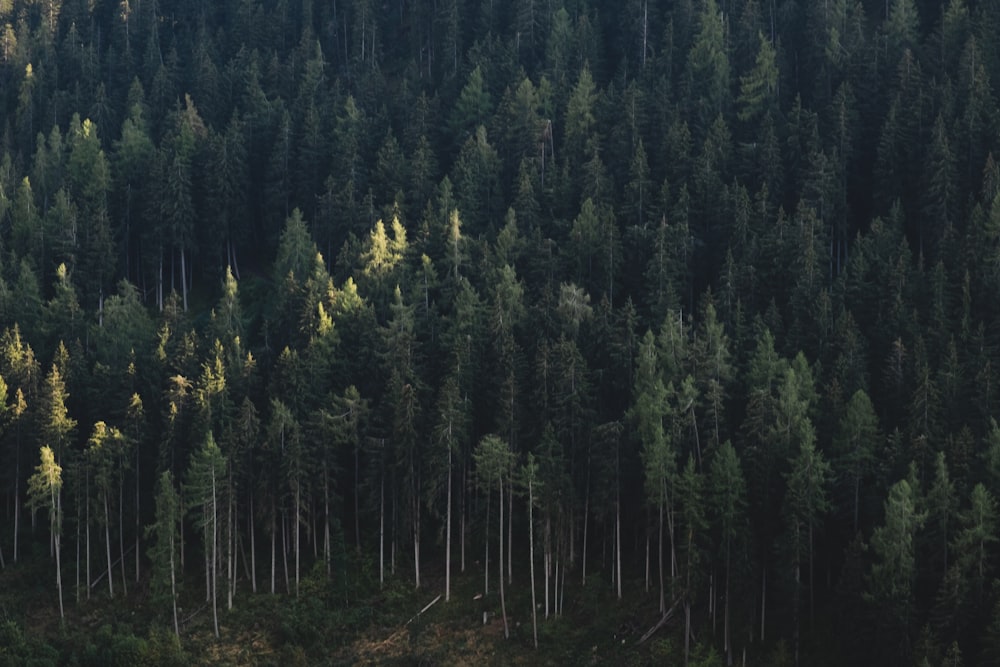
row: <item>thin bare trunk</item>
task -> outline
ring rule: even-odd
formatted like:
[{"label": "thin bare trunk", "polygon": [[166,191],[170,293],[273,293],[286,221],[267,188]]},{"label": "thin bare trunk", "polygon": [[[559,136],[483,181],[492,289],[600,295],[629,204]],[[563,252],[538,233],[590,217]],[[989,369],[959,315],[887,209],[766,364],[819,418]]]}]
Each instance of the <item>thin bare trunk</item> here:
[{"label": "thin bare trunk", "polygon": [[617,597],[620,601],[622,598],[622,585],[621,546],[621,520],[620,501],[616,503],[615,543],[615,558]]},{"label": "thin bare trunk", "polygon": [[384,567],[385,515],[384,482],[384,474],[380,479],[380,505],[379,528],[379,576],[380,586],[384,584]]},{"label": "thin bare trunk", "polygon": [[119,542],[120,556],[121,572],[123,580],[122,583],[122,590],[123,596],[127,597],[127,579],[124,543],[123,515],[124,499],[124,479],[120,475],[118,516],[119,522]]},{"label": "thin bare trunk", "polygon": [[359,464],[359,451],[360,447],[356,444],[354,451],[354,507],[355,529],[356,552],[359,557],[361,554],[360,525],[360,508],[359,497],[360,493]]},{"label": "thin bare trunk", "polygon": [[184,311],[187,312],[188,308],[188,297],[187,299],[188,292],[186,266],[186,252],[182,245],[180,253],[181,263],[181,281],[183,304]]},{"label": "thin bare trunk", "polygon": [[558,607],[559,607],[559,615],[561,616],[564,612],[565,585],[566,573],[567,568],[565,566],[562,571],[562,578],[559,585],[560,587]]},{"label": "thin bare trunk", "polygon": [[651,569],[650,546],[650,532],[649,511],[647,506],[647,515],[645,525],[645,592],[649,593],[651,586]]},{"label": "thin bare trunk", "polygon": [[528,481],[529,499],[529,546],[531,589],[533,636],[534,647],[537,651],[538,645],[537,610],[535,584],[535,569],[533,529],[533,490],[530,476]]},{"label": "thin bare trunk", "polygon": [[140,467],[139,444],[138,439],[136,439],[135,446],[136,451],[135,470],[135,581],[137,584],[140,580],[140,551],[139,544],[141,531],[140,518]]},{"label": "thin bare trunk", "polygon": [[[20,440],[18,435],[15,446],[16,453],[15,474],[14,505],[14,517],[13,556],[13,562],[17,563],[19,555],[20,505],[20,494],[19,489],[20,471]],[[18,432],[20,427],[18,423]]]},{"label": "thin bare trunk", "polygon": [[504,627],[504,635],[505,639],[509,639],[509,630],[506,613],[504,587],[503,567],[504,535],[504,521],[503,482],[502,477],[498,485],[500,494],[499,505],[499,526],[500,530],[499,541],[499,585],[502,615]]},{"label": "thin bare trunk", "polygon": [[207,505],[202,508],[204,525],[203,530],[203,541],[205,545],[204,555],[205,573],[206,593],[205,602],[208,603],[212,601],[212,592],[211,563],[212,553],[208,544],[209,532],[209,526],[211,526],[211,518],[209,515],[209,508]]},{"label": "thin bare trunk", "polygon": [[420,514],[419,491],[419,484],[416,489],[411,489],[411,498],[413,517],[413,526],[412,524],[413,536],[415,589],[420,589]]},{"label": "thin bare trunk", "polygon": [[77,508],[77,513],[76,540],[76,582],[75,595],[76,601],[79,605],[80,599],[80,533],[79,523],[80,513],[79,508]]},{"label": "thin bare trunk", "polygon": [[587,489],[585,495],[585,502],[583,523],[583,534],[582,561],[581,565],[582,569],[582,586],[586,586],[587,568],[588,535],[589,521],[589,471]]},{"label": "thin bare trunk", "polygon": [[[86,542],[86,552],[85,556],[86,566],[86,589],[87,599],[90,599],[90,593],[91,589],[90,582],[92,581],[90,556],[91,552],[90,539],[90,523],[89,512],[90,508],[89,497],[89,471],[86,475],[86,480],[85,484],[87,501],[85,502]],[[79,569],[78,567],[77,580],[77,594],[79,597]]]},{"label": "thin bare trunk", "polygon": [[282,513],[281,532],[282,542],[281,541],[282,551],[282,558],[284,579],[286,586],[286,594],[291,593],[291,586],[288,560],[289,538],[287,522],[287,514],[284,510]]},{"label": "thin bare trunk", "polygon": [[158,273],[157,284],[157,304],[159,311],[163,311],[163,251],[161,246],[159,253]]},{"label": "thin bare trunk", "polygon": [[217,605],[218,533],[219,533],[217,523],[218,519],[217,496],[215,472],[213,465],[211,482],[212,484],[212,552],[211,556],[212,560],[211,575],[212,588],[211,595],[212,601],[214,630],[216,638],[220,637],[219,630]]},{"label": "thin bare trunk", "polygon": [[801,586],[801,569],[799,561],[797,556],[794,568],[794,600],[792,608],[793,620],[793,631],[794,663],[795,667],[799,667],[800,645],[800,608]]},{"label": "thin bare trunk", "polygon": [[724,650],[726,654],[727,666],[731,667],[732,663],[732,651],[730,635],[730,618],[729,614],[730,606],[729,596],[730,584],[730,564],[729,547],[727,543],[726,570],[726,576],[724,600]]},{"label": "thin bare trunk", "polygon": [[811,521],[808,528],[809,534],[809,592],[810,614],[810,629],[815,629],[814,606],[814,557],[812,545],[812,533],[813,531]]},{"label": "thin bare trunk", "polygon": [[257,593],[256,574],[256,558],[255,537],[254,514],[254,504],[253,495],[251,491],[249,501],[249,510],[250,550],[251,572],[252,592]]},{"label": "thin bare trunk", "polygon": [[300,571],[300,534],[301,518],[300,514],[301,510],[300,505],[301,500],[300,495],[301,491],[297,482],[295,494],[295,527],[294,536],[295,542],[294,546],[295,554],[295,594],[297,599],[299,595]]},{"label": "thin bare trunk", "polygon": [[507,582],[509,586],[512,582],[512,565],[513,521],[513,489],[511,482],[511,486],[508,490],[508,510],[507,533]]},{"label": "thin bare trunk", "polygon": [[549,592],[550,588],[550,577],[552,566],[550,527],[549,510],[546,508],[545,517],[545,523],[543,555],[544,584],[545,594],[545,618],[549,618],[550,608]]},{"label": "thin bare trunk", "polygon": [[450,584],[451,562],[451,532],[452,520],[451,516],[452,506],[452,453],[449,445],[448,454],[448,462],[446,523],[446,544],[445,563],[446,567],[445,578],[445,602],[450,601]]},{"label": "thin bare trunk", "polygon": [[170,547],[170,565],[171,587],[171,594],[173,617],[175,631],[175,635],[179,638],[179,626],[177,612],[177,602],[176,585],[174,555],[175,550],[174,535],[174,531],[177,527],[172,524],[169,543]]},{"label": "thin bare trunk", "polygon": [[331,575],[331,562],[332,558],[331,551],[330,509],[329,494],[329,476],[324,466],[324,528],[323,551],[327,578],[329,579]]},{"label": "thin bare trunk", "polygon": [[553,590],[553,617],[559,617],[559,566],[560,566],[558,553],[554,555]]},{"label": "thin bare trunk", "polygon": [[104,499],[105,518],[106,538],[106,548],[108,571],[109,595],[112,599],[114,597],[113,588],[112,563],[111,558],[110,533],[110,520],[107,493],[103,493]]},{"label": "thin bare trunk", "polygon": [[461,496],[460,519],[460,571],[464,574],[466,567],[466,504],[467,494],[466,465],[462,466],[462,483]]},{"label": "thin bare trunk", "polygon": [[271,530],[271,584],[270,588],[273,595],[276,591],[276,536],[277,532],[276,517],[276,509],[272,501]]},{"label": "thin bare trunk", "polygon": [[60,538],[61,537],[57,531],[54,536],[55,550],[55,555],[57,567],[57,586],[61,619],[65,619],[63,600],[63,593],[61,573]]},{"label": "thin bare trunk", "polygon": [[765,642],[765,630],[766,608],[766,563],[763,569],[761,596],[761,612],[760,635],[760,641]]},{"label": "thin bare trunk", "polygon": [[397,520],[396,506],[397,500],[395,490],[395,485],[393,484],[390,489],[391,490],[390,523],[390,574],[395,575],[395,566],[396,546],[397,534],[396,536]]},{"label": "thin bare trunk", "polygon": [[[488,595],[489,569],[489,530],[484,531],[485,555],[484,578],[484,596]],[[485,526],[489,527],[490,511],[489,493],[487,493],[486,520]],[[501,534],[502,532],[502,525],[501,527]]]},{"label": "thin bare trunk", "polygon": [[[232,609],[235,595],[238,566],[239,551],[242,550],[242,544],[238,530],[237,511],[230,495],[230,508],[228,512],[229,520],[229,531],[231,536],[228,547],[231,561],[229,585],[229,593],[227,603],[227,609]],[[244,571],[247,567],[244,563]]]},{"label": "thin bare trunk", "polygon": [[660,587],[659,596],[659,610],[662,615],[666,612],[665,600],[665,586],[663,566],[663,526],[664,504],[662,500],[659,504],[658,541],[658,570]]}]

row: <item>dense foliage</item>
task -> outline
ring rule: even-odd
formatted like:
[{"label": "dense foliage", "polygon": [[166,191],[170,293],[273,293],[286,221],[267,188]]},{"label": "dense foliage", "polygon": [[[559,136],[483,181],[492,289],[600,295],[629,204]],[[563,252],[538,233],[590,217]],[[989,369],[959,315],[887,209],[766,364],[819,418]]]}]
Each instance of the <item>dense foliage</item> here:
[{"label": "dense foliage", "polygon": [[[68,617],[98,595],[138,606],[156,617],[148,640],[104,626],[77,661],[152,660],[143,650],[178,657],[190,621],[177,602],[205,587],[201,621],[215,636],[267,591],[288,602],[278,640],[307,651],[331,631],[296,620],[321,599],[338,628],[364,626],[351,604],[402,581],[451,596],[452,576],[474,571],[505,635],[527,647],[558,641],[545,626],[585,608],[633,604],[643,630],[667,615],[663,637],[630,658],[705,663],[979,665],[1000,662],[998,499],[1000,490],[1000,166],[997,162],[1000,74],[1000,4],[983,0],[699,0],[333,1],[0,0],[0,448],[3,502],[0,564],[44,581],[44,604]],[[56,660],[5,611],[0,659],[15,663]]]}]

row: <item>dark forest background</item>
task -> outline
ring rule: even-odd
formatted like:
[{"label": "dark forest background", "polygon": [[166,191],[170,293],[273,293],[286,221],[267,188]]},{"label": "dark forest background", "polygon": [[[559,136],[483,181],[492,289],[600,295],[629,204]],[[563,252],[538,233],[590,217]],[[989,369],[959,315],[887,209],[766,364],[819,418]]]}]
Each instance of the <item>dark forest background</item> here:
[{"label": "dark forest background", "polygon": [[219,0],[0,0],[0,565],[0,660],[14,664],[204,661],[363,662],[354,640],[402,623],[438,593],[463,592],[420,615],[445,614],[444,641],[397,660],[462,661],[448,628],[491,628],[487,655],[527,663],[990,665],[1000,664],[1000,424],[1000,167],[997,163],[1000,3],[972,0],[616,0]]}]

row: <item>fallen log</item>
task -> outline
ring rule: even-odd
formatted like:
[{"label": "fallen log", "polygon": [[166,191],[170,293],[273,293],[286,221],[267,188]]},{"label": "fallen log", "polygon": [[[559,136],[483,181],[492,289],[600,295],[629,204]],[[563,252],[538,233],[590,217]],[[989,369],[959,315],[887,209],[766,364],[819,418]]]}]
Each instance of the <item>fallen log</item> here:
[{"label": "fallen log", "polygon": [[[111,569],[117,566],[121,562],[123,557],[128,555],[134,550],[135,546],[134,544],[125,551],[124,556],[119,556],[119,558],[112,563]],[[108,574],[108,570],[104,569],[101,573],[90,585],[91,590]]]},{"label": "fallen log", "polygon": [[667,623],[673,616],[674,612],[681,600],[679,597],[663,615],[660,620],[641,637],[636,643],[636,645],[640,645],[644,643]]},{"label": "fallen log", "polygon": [[442,596],[438,594],[438,596],[424,607],[415,615],[410,619],[409,619],[405,625],[408,625],[414,621],[418,617],[429,609],[440,600]]}]

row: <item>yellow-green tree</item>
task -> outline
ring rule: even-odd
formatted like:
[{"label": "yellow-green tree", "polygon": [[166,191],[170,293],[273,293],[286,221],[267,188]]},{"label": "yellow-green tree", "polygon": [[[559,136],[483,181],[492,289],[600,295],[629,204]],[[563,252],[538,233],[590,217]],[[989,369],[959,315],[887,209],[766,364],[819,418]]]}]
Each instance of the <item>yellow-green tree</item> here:
[{"label": "yellow-green tree", "polygon": [[60,617],[65,618],[64,610],[61,571],[61,561],[62,511],[61,506],[62,468],[57,462],[52,449],[48,446],[42,446],[40,452],[41,461],[36,468],[36,473],[30,477],[28,489],[29,506],[33,511],[43,507],[48,510],[51,537],[56,561],[56,582],[59,599]]}]

